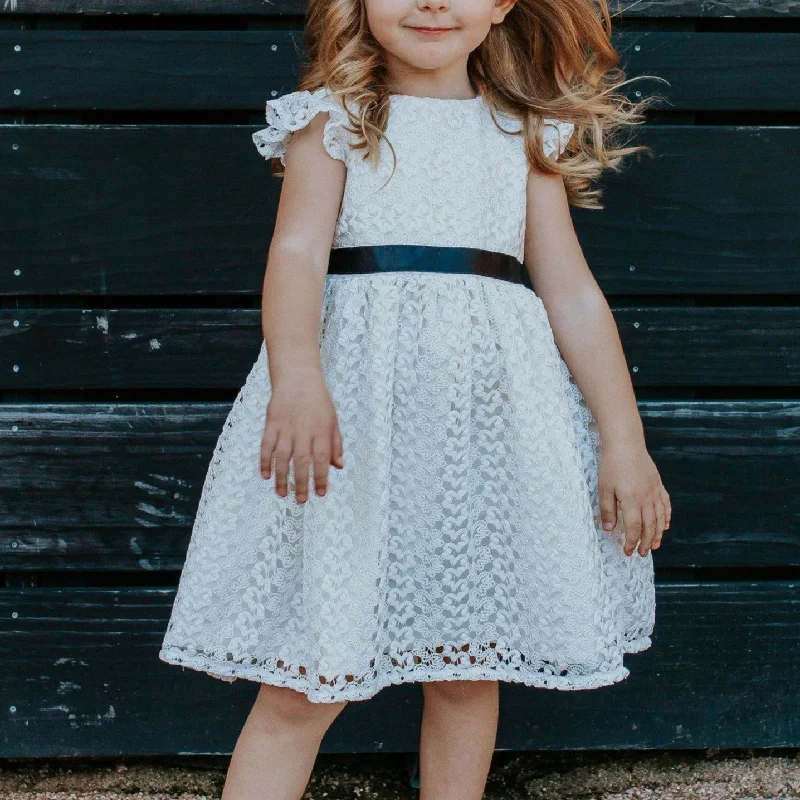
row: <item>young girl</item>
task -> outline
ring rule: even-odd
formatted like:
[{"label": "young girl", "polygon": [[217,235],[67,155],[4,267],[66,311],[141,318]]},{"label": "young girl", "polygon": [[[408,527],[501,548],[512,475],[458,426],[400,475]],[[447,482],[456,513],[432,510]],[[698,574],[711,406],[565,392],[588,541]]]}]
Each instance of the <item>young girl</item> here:
[{"label": "young girl", "polygon": [[267,127],[252,136],[260,153],[284,166],[282,191],[263,284],[263,344],[222,430],[211,462],[160,658],[222,679],[259,681],[259,694],[235,747],[223,798],[300,798],[307,784],[322,736],[348,701],[368,699],[390,684],[421,682],[424,701],[419,761],[422,800],[481,798],[494,747],[500,680],[565,691],[606,686],[629,676],[622,655],[650,647],[655,611],[652,555],[670,521],[670,500],[649,454],[613,316],[581,253],[568,205],[599,208],[589,181],[639,147],[609,147],[616,131],[641,120],[640,109],[612,90],[621,85],[606,6],[583,0],[311,0],[307,15],[307,64],[300,89],[267,101]]}]

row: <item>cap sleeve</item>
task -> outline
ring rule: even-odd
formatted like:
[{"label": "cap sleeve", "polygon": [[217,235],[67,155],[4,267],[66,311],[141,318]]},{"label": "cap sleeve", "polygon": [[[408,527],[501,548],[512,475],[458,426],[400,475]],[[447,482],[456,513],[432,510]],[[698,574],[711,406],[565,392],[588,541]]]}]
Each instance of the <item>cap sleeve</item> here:
[{"label": "cap sleeve", "polygon": [[557,159],[564,151],[575,127],[573,123],[550,118],[546,118],[544,121],[543,146],[544,155],[548,157],[554,156]]},{"label": "cap sleeve", "polygon": [[323,135],[323,146],[331,157],[347,163],[348,142],[347,133],[343,127],[348,121],[347,112],[338,100],[330,95],[324,86],[314,91],[300,90],[266,101],[266,113],[267,127],[252,133],[252,139],[259,152],[265,159],[278,158],[285,167],[285,155],[291,135],[294,131],[304,128],[321,111],[329,111],[329,118],[325,125]]}]

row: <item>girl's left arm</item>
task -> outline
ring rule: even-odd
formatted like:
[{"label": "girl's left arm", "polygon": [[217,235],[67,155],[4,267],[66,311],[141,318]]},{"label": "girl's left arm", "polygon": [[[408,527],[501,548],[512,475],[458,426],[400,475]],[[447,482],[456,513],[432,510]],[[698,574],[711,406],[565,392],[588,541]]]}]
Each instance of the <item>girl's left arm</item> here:
[{"label": "girl's left arm", "polygon": [[656,467],[646,448],[643,427],[627,365],[613,314],[585,259],[574,229],[562,177],[531,172],[528,177],[525,252],[525,263],[535,290],[546,309],[557,345],[598,423],[602,450],[599,480],[599,503],[604,528],[610,530],[616,525],[617,505],[619,501],[626,530],[625,554],[631,555],[638,544],[640,556],[659,547],[665,529],[669,527],[671,516],[670,500]]}]

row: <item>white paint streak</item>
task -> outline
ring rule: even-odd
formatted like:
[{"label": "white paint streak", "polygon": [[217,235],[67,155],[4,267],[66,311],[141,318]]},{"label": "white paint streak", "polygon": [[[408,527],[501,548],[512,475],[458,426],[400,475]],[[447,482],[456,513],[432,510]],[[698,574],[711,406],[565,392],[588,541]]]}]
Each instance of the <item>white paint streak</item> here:
[{"label": "white paint streak", "polygon": [[77,181],[83,179],[81,174],[69,169],[59,168],[45,168],[37,167],[30,170],[31,175],[40,180],[72,180]]},{"label": "white paint streak", "polygon": [[141,481],[135,481],[135,485],[136,487],[145,491],[150,494],[155,494],[165,496],[168,494],[168,491],[159,487],[148,484]]},{"label": "white paint streak", "polygon": [[151,516],[163,519],[177,519],[181,517],[173,511],[166,512],[150,504],[139,502],[136,507],[139,511],[150,515]]},{"label": "white paint streak", "polygon": [[96,326],[102,333],[107,335],[109,330],[109,322],[108,317],[96,317]]},{"label": "white paint streak", "polygon": [[129,340],[138,338],[138,334],[135,332],[129,332],[131,333],[126,333],[122,334],[121,338]]},{"label": "white paint streak", "polygon": [[167,476],[155,473],[150,473],[149,477],[171,484],[177,484],[181,486],[190,486],[189,481],[184,480],[177,477]]}]

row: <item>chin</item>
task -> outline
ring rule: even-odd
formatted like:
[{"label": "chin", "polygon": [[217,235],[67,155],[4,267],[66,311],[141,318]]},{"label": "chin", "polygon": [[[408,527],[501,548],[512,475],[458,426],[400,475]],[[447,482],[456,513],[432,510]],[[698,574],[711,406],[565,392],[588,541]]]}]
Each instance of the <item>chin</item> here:
[{"label": "chin", "polygon": [[460,54],[447,51],[433,43],[427,46],[415,48],[411,51],[400,57],[408,64],[416,68],[432,70],[445,68],[459,58]]}]

